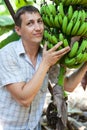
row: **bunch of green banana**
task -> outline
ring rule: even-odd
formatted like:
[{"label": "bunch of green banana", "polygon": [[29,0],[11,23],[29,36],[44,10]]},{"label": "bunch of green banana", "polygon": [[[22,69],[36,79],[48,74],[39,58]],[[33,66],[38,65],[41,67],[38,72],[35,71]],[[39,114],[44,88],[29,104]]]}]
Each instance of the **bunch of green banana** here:
[{"label": "bunch of green banana", "polygon": [[67,38],[61,33],[57,34],[57,35],[52,33],[51,31],[45,30],[44,33],[44,40],[49,41],[47,42],[53,45],[53,46],[59,42],[62,41],[64,43],[58,48],[59,50],[67,46],[69,46],[69,42]]},{"label": "bunch of green banana", "polygon": [[67,46],[69,46],[69,40],[62,34],[64,33],[59,33],[58,40],[58,41],[62,41],[63,42],[62,47],[63,48]]},{"label": "bunch of green banana", "polygon": [[[61,63],[65,65],[66,67],[71,68],[76,68],[82,65],[83,63],[83,62],[87,61],[87,12],[83,7],[82,9],[82,4],[83,5],[87,3],[86,0],[80,1],[82,0],[55,0],[54,4],[44,4],[46,5],[42,6],[41,11],[42,17],[47,29],[47,30],[44,31],[44,39],[47,43],[48,47],[49,50],[51,48],[60,41],[61,41],[64,43],[58,48],[61,49],[67,46],[70,46],[71,48],[70,52],[65,55],[60,61],[59,63],[61,64]],[[70,42],[71,43],[70,39],[74,36],[80,36],[81,38],[82,39],[78,41],[74,41],[71,46]],[[75,4],[77,4],[81,5],[81,7],[81,8],[77,9],[77,6],[75,9]],[[56,33],[55,31],[56,29]]]},{"label": "bunch of green banana", "polygon": [[85,0],[66,0],[68,1],[64,0],[61,0],[62,3],[67,6],[71,4],[72,5],[79,5],[77,4],[82,5],[87,5],[87,1]]},{"label": "bunch of green banana", "polygon": [[58,39],[57,38],[53,33],[52,35],[50,31],[49,33],[46,29],[44,32],[44,39],[45,39],[50,42],[54,45],[58,43]]},{"label": "bunch of green banana", "polygon": [[55,20],[56,26],[57,26],[57,19],[56,19],[55,19],[56,14],[56,6],[53,4],[46,4],[42,6],[41,5],[40,12],[41,14],[44,22],[46,26],[53,27],[55,27],[54,24],[55,26],[54,22],[54,18]]},{"label": "bunch of green banana", "polygon": [[[83,10],[76,10],[73,12],[73,9],[72,10],[71,5],[70,7],[71,9],[68,9],[68,11],[67,15],[65,15],[62,21],[62,32],[67,35],[73,36],[78,35],[84,36],[87,30],[86,14],[87,13]],[[72,15],[72,11],[73,13]],[[70,16],[71,13],[71,17]]]},{"label": "bunch of green banana", "polygon": [[[67,35],[71,35],[71,31],[73,27],[78,15],[78,11],[74,11],[73,15],[72,13],[72,9],[68,9],[68,11],[67,15],[63,16],[67,18],[63,18],[62,24],[63,22],[62,27],[63,34],[64,33]],[[66,26],[63,26],[64,23]],[[71,20],[70,18],[71,15]],[[69,15],[68,16],[68,14],[69,14]]]},{"label": "bunch of green banana", "polygon": [[81,43],[79,41],[75,41],[73,44],[69,53],[67,53],[64,59],[64,64],[69,68],[76,68],[80,66],[86,61],[87,61],[87,40],[85,40],[83,39]]}]

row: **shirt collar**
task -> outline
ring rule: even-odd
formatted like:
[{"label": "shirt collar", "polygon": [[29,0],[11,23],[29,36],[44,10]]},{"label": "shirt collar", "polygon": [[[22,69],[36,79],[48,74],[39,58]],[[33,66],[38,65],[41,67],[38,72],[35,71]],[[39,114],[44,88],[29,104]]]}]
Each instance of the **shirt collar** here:
[{"label": "shirt collar", "polygon": [[[25,54],[26,53],[22,42],[22,39],[19,39],[17,45],[17,51],[18,55]],[[43,47],[41,45],[39,49],[39,54],[42,54]]]},{"label": "shirt collar", "polygon": [[17,51],[18,55],[25,54],[25,50],[23,46],[22,39],[19,39],[17,45]]}]

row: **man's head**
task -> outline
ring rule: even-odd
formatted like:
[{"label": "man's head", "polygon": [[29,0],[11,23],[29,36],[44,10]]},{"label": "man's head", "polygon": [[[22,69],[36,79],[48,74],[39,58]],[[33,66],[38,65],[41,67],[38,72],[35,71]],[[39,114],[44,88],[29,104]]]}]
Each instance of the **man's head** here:
[{"label": "man's head", "polygon": [[33,42],[35,46],[35,43],[40,43],[43,37],[44,29],[44,24],[41,16],[39,10],[35,7],[31,5],[27,5],[29,6],[24,6],[19,9],[18,10],[15,15],[15,29],[18,35],[21,36],[21,37],[23,41],[24,43],[24,41],[28,44],[33,44]]},{"label": "man's head", "polygon": [[40,14],[39,10],[35,7],[31,5],[27,5],[29,6],[24,6],[18,9],[16,13],[15,14],[14,19],[15,17],[15,25],[19,26],[20,27],[21,27],[22,19],[21,20],[21,15],[25,14],[27,12],[31,13],[35,12],[36,14],[36,12]]}]

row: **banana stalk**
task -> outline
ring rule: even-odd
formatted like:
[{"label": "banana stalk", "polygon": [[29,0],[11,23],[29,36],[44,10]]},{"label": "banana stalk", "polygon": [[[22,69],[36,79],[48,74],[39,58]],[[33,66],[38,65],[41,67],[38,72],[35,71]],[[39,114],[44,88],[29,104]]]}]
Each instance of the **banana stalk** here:
[{"label": "banana stalk", "polygon": [[66,67],[61,64],[60,63],[60,68],[58,78],[58,86],[62,87],[63,93],[64,98],[68,96],[67,95],[64,90],[64,80],[66,71]]}]

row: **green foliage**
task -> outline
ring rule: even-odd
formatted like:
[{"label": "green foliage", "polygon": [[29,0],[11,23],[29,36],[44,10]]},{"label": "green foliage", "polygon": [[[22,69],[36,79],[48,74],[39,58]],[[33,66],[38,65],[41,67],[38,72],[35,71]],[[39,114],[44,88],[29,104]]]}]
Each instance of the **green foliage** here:
[{"label": "green foliage", "polygon": [[9,26],[14,24],[14,22],[12,18],[10,16],[6,15],[1,15],[0,18],[0,26],[8,26],[9,24]]},{"label": "green foliage", "polygon": [[15,0],[16,7],[19,8],[25,5],[32,5],[34,3],[33,0]]},{"label": "green foliage", "polygon": [[[0,36],[3,35],[3,34],[8,32],[14,29],[14,21],[10,13],[10,12],[5,3],[4,0],[0,0]],[[14,12],[19,8],[22,6],[27,5],[33,5],[34,3],[34,1],[32,0],[9,0],[10,3],[14,11]],[[14,37],[10,39],[10,38],[5,39],[4,41],[0,42],[0,48],[6,44],[12,41],[13,40],[17,40],[15,39],[19,36],[16,36],[14,39]],[[11,38],[13,36],[12,34]],[[17,35],[16,33],[15,35]]]},{"label": "green foliage", "polygon": [[1,48],[13,41],[18,40],[20,38],[17,34],[17,33],[13,31],[11,35],[10,35],[2,41],[0,43],[0,48]]},{"label": "green foliage", "polygon": [[13,30],[14,26],[15,25],[9,25],[7,26],[0,26],[0,36],[12,30]]}]

